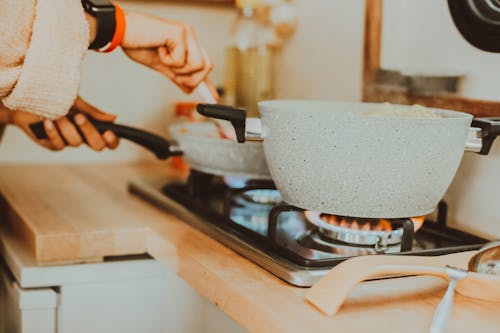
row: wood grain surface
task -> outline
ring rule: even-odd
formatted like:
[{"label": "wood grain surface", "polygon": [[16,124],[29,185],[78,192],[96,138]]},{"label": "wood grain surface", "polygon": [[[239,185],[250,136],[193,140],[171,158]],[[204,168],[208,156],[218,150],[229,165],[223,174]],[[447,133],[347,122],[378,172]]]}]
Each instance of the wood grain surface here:
[{"label": "wood grain surface", "polygon": [[[56,166],[52,167],[32,166],[4,166],[0,172],[0,188],[2,195],[2,206],[5,213],[10,217],[7,221],[11,229],[24,238],[40,264],[87,262],[99,261],[106,256],[145,253],[146,249],[148,228],[141,223],[142,217],[133,206],[139,203],[127,202],[126,179],[119,178],[120,170],[116,170],[116,177],[111,178],[98,172],[93,168]],[[38,172],[38,167],[44,171]]]},{"label": "wood grain surface", "polygon": [[[251,332],[427,332],[434,312],[446,288],[446,283],[434,277],[413,277],[373,281],[360,284],[352,290],[336,316],[326,317],[305,300],[306,289],[292,287],[224,246],[192,228],[174,216],[147,203],[127,192],[127,180],[140,175],[161,175],[167,178],[177,176],[163,164],[148,165],[24,166],[0,166],[0,188],[11,216],[17,215],[17,219],[4,219],[25,238],[33,251],[43,250],[37,254],[45,260],[56,258],[63,259],[77,258],[77,260],[111,254],[148,252],[185,280],[201,294]],[[497,332],[500,326],[499,303],[478,301],[457,294],[448,332]]]}]

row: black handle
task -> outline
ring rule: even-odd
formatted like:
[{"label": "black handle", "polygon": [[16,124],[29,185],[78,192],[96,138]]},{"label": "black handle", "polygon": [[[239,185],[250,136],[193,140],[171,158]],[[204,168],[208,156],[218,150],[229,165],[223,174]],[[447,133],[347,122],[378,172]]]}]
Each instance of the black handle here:
[{"label": "black handle", "polygon": [[244,143],[246,139],[246,110],[242,109],[234,108],[229,106],[214,104],[197,104],[197,111],[202,115],[207,117],[225,120],[230,121],[235,130],[238,143]]},{"label": "black handle", "polygon": [[[126,139],[143,147],[154,153],[159,159],[166,159],[172,156],[179,156],[183,153],[179,151],[171,150],[171,146],[170,142],[160,136],[140,129],[108,122],[104,122],[89,118],[88,119],[101,134],[108,130],[111,131],[120,138]],[[38,122],[30,125],[30,128],[37,139],[47,139],[48,137],[46,133],[42,122]],[[73,118],[69,118],[73,123]]]},{"label": "black handle", "polygon": [[491,149],[492,145],[494,141],[500,134],[500,118],[474,118],[472,122],[472,127],[481,128],[482,146],[481,150],[478,154],[484,155],[488,155]]}]

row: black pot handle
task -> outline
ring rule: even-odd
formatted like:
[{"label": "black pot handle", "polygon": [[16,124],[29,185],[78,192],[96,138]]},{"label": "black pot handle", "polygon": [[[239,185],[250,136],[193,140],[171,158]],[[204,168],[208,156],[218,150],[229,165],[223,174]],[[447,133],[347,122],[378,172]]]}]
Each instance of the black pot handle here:
[{"label": "black pot handle", "polygon": [[500,118],[474,118],[472,122],[472,127],[481,128],[481,133],[482,147],[478,154],[484,155],[488,155],[491,149],[492,145],[494,141],[500,134]]},{"label": "black pot handle", "polygon": [[197,104],[197,111],[202,115],[207,117],[230,121],[235,130],[238,143],[242,143],[246,141],[246,110],[223,105],[213,104]]},{"label": "black pot handle", "polygon": [[[183,155],[181,151],[173,149],[169,141],[160,136],[140,129],[108,122],[104,122],[89,118],[88,119],[101,134],[109,130],[119,137],[135,143],[147,149],[155,154],[158,158],[163,160],[168,158],[171,156],[178,156]],[[31,130],[37,139],[47,139],[48,137],[43,125],[43,121],[29,125]],[[67,117],[73,122],[74,122],[73,117]],[[83,139],[85,137],[80,133]]]}]

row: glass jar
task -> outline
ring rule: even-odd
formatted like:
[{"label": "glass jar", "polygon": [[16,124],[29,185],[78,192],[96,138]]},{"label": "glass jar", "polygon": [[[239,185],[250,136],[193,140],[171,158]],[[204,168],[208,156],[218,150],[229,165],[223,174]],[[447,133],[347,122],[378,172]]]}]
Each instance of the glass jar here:
[{"label": "glass jar", "polygon": [[226,80],[225,85],[227,102],[234,106],[246,108],[249,117],[259,117],[257,102],[264,100],[272,99],[274,95],[274,50],[270,35],[272,29],[264,18],[257,16],[258,0],[237,0],[238,17],[234,26],[230,41],[226,48]]}]

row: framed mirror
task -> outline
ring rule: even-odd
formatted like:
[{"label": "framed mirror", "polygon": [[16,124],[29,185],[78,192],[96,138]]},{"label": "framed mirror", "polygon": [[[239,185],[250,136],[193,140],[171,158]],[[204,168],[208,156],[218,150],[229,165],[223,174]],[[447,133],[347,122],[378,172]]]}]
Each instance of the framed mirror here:
[{"label": "framed mirror", "polygon": [[500,75],[495,74],[495,68],[500,68],[500,53],[491,53],[482,51],[471,46],[460,34],[454,24],[446,1],[424,0],[420,1],[406,0],[366,0],[363,78],[363,100],[369,102],[388,102],[400,104],[417,104],[466,112],[479,116],[500,116],[500,93],[495,91],[500,83]]}]

